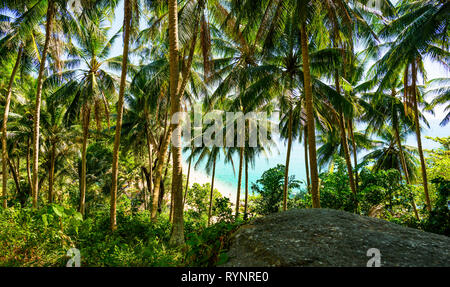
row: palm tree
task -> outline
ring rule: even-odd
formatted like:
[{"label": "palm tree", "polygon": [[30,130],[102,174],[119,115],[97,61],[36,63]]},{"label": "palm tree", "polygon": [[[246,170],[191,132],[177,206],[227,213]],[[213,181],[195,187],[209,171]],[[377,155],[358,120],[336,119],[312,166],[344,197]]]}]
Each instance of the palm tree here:
[{"label": "palm tree", "polygon": [[[151,207],[151,214],[153,222],[157,220],[158,201],[160,194],[162,171],[170,141],[173,136],[176,142],[181,142],[176,124],[167,124],[172,118],[173,114],[180,111],[183,96],[184,98],[189,97],[186,88],[189,82],[198,82],[198,78],[193,68],[194,53],[197,46],[200,24],[205,25],[205,21],[199,21],[204,8],[204,1],[197,1],[191,2],[187,1],[180,10],[180,20],[184,23],[178,22],[178,14],[175,18],[171,17],[174,8],[170,5],[174,4],[169,2],[169,13],[163,14],[157,22],[168,15],[169,30],[183,28],[180,30],[182,37],[180,42],[184,45],[179,61],[173,58],[174,41],[176,40],[176,52],[179,46],[178,39],[170,38],[174,34],[169,32],[169,69],[165,70],[161,69],[162,73],[156,73],[154,74],[159,91],[158,103],[163,101],[160,98],[169,87],[171,97],[165,101],[170,103],[171,109],[170,114],[166,114],[165,124],[163,136],[159,142],[157,152],[158,156],[154,173],[155,184],[153,190],[153,195]],[[173,166],[176,170],[174,180],[172,185],[176,195],[181,190],[182,195],[181,151],[178,147],[174,149]],[[177,236],[173,237],[175,241],[181,239],[181,229],[182,207],[177,202],[176,206],[177,214],[176,218],[178,223],[174,229]],[[181,70],[177,67],[176,72],[181,74],[181,79],[177,76],[173,74],[175,66],[174,60],[180,64]],[[153,24],[145,33],[140,34],[150,34],[155,27]],[[177,85],[174,92],[172,89],[172,82],[176,80]],[[178,133],[174,137],[172,134],[174,130]],[[166,38],[163,37],[161,41],[165,44]],[[203,29],[200,34],[206,35]],[[173,27],[175,19],[177,27]],[[170,75],[163,79],[167,74],[168,70]]]},{"label": "palm tree", "polygon": [[48,169],[48,203],[52,203],[54,199],[55,168],[60,158],[73,152],[73,146],[66,143],[68,141],[75,141],[76,133],[74,133],[79,131],[74,126],[68,127],[67,126],[64,121],[65,107],[53,103],[51,97],[48,97],[42,113],[42,119],[41,123],[42,127],[42,134],[44,141],[44,149],[48,157],[47,163]]},{"label": "palm tree", "polygon": [[380,33],[381,36],[389,40],[393,40],[390,44],[389,50],[379,62],[377,69],[378,76],[382,79],[380,83],[379,90],[386,89],[390,82],[390,79],[401,72],[404,72],[404,93],[405,101],[411,103],[412,108],[408,109],[414,118],[417,142],[422,171],[423,186],[428,210],[431,211],[432,207],[428,190],[428,185],[427,174],[421,139],[418,104],[419,99],[417,92],[418,71],[423,68],[421,60],[425,57],[429,57],[433,60],[439,63],[444,63],[444,67],[448,67],[444,60],[448,57],[448,24],[450,12],[450,5],[449,1],[428,0],[424,1],[401,1],[398,6],[399,17],[392,21]]},{"label": "palm tree", "polygon": [[[170,123],[170,130],[175,131],[173,135],[175,144],[172,145],[173,153],[172,192],[174,204],[173,223],[170,241],[171,245],[184,245],[184,228],[182,202],[183,197],[182,184],[182,173],[181,158],[182,154],[181,145],[181,129],[179,129],[179,120],[178,123]],[[170,69],[170,88],[171,110],[171,117],[181,111],[181,95],[178,89],[179,74],[178,67],[178,55],[179,51],[178,34],[178,8],[176,0],[169,0],[169,47]]]},{"label": "palm tree", "polygon": [[36,39],[35,35],[39,35],[36,19],[39,19],[39,5],[34,9],[26,10],[27,2],[22,5],[18,5],[18,7],[8,6],[15,13],[19,15],[14,19],[6,15],[2,15],[3,21],[9,24],[9,29],[2,31],[5,35],[0,42],[0,59],[2,63],[12,57],[13,51],[17,51],[17,55],[15,55],[15,63],[11,72],[5,98],[4,110],[2,126],[2,173],[3,207],[7,208],[7,179],[8,175],[7,168],[7,160],[8,156],[7,147],[7,125],[13,87],[16,75],[19,69],[28,69],[32,59],[34,58],[34,54],[38,53]]},{"label": "palm tree", "polygon": [[440,85],[437,87],[431,88],[427,91],[427,95],[430,94],[435,96],[431,103],[430,108],[434,108],[438,105],[448,105],[445,107],[445,111],[448,111],[444,117],[440,124],[442,126],[446,126],[450,120],[450,78],[437,78],[439,79],[434,79],[429,82],[429,84],[434,85]]},{"label": "palm tree", "polygon": [[134,4],[132,0],[124,0],[124,19],[123,28],[124,32],[123,43],[122,68],[120,81],[119,96],[117,107],[117,118],[114,142],[112,170],[111,200],[110,220],[111,230],[117,230],[116,213],[117,183],[118,179],[119,165],[118,167],[119,155],[120,139],[123,117],[123,112],[124,98],[126,83],[127,72],[128,56],[129,45],[132,16],[133,11],[132,6]]},{"label": "palm tree", "polygon": [[41,98],[45,67],[51,37],[53,30],[53,24],[56,6],[55,0],[48,0],[47,9],[46,19],[45,40],[44,46],[42,52],[39,69],[37,81],[36,102],[35,107],[33,137],[33,155],[32,159],[33,163],[32,168],[33,172],[32,181],[33,207],[37,209],[38,189],[38,179],[39,157],[40,114],[41,104]]},{"label": "palm tree", "polygon": [[[296,12],[300,28],[300,39],[303,62],[303,76],[306,114],[307,124],[308,140],[311,180],[311,188],[313,203],[313,207],[320,207],[316,151],[315,135],[314,106],[310,63],[309,54],[309,38],[307,32],[308,23],[312,23],[319,16],[323,14],[319,11],[324,11],[325,18],[328,17],[328,21],[335,24],[339,21],[346,23],[350,31],[353,29],[352,24],[355,19],[359,21],[358,32],[369,36],[369,25],[364,21],[361,15],[360,9],[350,9],[347,2],[343,0],[337,0],[317,1],[313,0],[305,1],[294,1],[286,0],[284,1],[260,1],[260,6],[264,12],[263,20],[264,28],[269,27],[266,37],[266,42],[274,42],[278,34],[280,22],[286,23],[286,13],[279,13],[283,9]],[[382,12],[390,12],[392,6],[388,0],[379,2]],[[359,7],[366,8],[367,1],[357,1],[353,7]],[[248,15],[250,20],[254,17],[256,12],[250,11],[244,11],[244,14]],[[259,7],[252,0],[251,7]],[[308,25],[314,30],[313,25]],[[334,24],[336,32],[337,25]]]},{"label": "palm tree", "polygon": [[[417,176],[416,161],[414,154],[417,151],[413,148],[408,146],[404,146],[400,143],[404,140],[402,135],[399,134],[398,127],[392,131],[387,129],[386,126],[382,126],[379,134],[384,141],[380,144],[378,148],[366,155],[363,159],[362,165],[367,165],[371,160],[375,162],[373,166],[374,171],[382,170],[397,169],[400,173],[403,169],[407,184],[410,184],[410,180],[415,180]],[[420,220],[417,208],[415,203],[414,196],[411,197],[411,202],[416,219]]]},{"label": "palm tree", "polygon": [[10,81],[9,81],[4,110],[3,120],[2,127],[2,171],[3,179],[2,177],[3,204],[3,208],[7,208],[7,173],[8,175],[7,166],[7,160],[8,156],[7,149],[7,126],[8,116],[11,98],[13,82],[17,71],[19,66],[20,60],[22,56],[23,48],[24,47],[20,46],[16,62],[12,71]]},{"label": "palm tree", "polygon": [[[380,134],[382,141],[375,150],[369,153],[364,157],[362,161],[362,165],[367,165],[370,161],[374,161],[373,167],[374,171],[383,170],[395,169],[401,172],[402,170],[402,158],[400,150],[395,142],[397,142],[396,135],[391,131],[385,127]],[[413,154],[416,153],[416,149],[412,147],[408,146],[403,146],[403,152],[405,160],[406,167],[411,179],[414,180],[417,176],[417,171],[416,166],[417,160]],[[403,141],[402,135],[401,140]]]},{"label": "palm tree", "polygon": [[[45,39],[40,59],[35,101],[36,101],[34,114],[33,141],[33,164],[32,168],[33,170],[32,183],[33,207],[37,209],[37,203],[39,187],[38,175],[39,161],[40,116],[40,114],[42,99],[42,92],[46,67],[47,58],[49,55],[51,41],[57,41],[54,34],[55,30],[55,21],[58,20],[64,23],[66,27],[71,25],[66,23],[72,19],[73,19],[72,14],[66,10],[66,0],[40,0],[33,5],[27,13],[27,22],[30,24],[41,20],[42,16],[41,15],[46,5]],[[65,31],[68,37],[71,31],[68,29]],[[60,19],[55,19],[60,11]]]},{"label": "palm tree", "polygon": [[[326,130],[322,131],[318,139],[320,146],[318,149],[318,161],[320,169],[327,167],[330,169],[334,164],[333,160],[335,155],[338,155],[344,158],[344,150],[340,133],[340,130],[333,128],[335,129]],[[371,150],[380,143],[375,140],[371,140],[366,134],[359,132],[354,132],[354,138],[355,144],[358,150]],[[352,141],[351,137],[347,137],[346,140],[348,145],[350,145]]]},{"label": "palm tree", "polygon": [[71,51],[75,59],[79,59],[87,68],[81,68],[74,70],[66,70],[61,75],[55,74],[49,77],[46,81],[49,87],[57,86],[63,83],[53,94],[56,103],[67,103],[68,107],[65,114],[65,119],[68,125],[71,125],[75,118],[79,116],[82,124],[83,136],[81,155],[80,203],[79,210],[84,216],[85,210],[86,176],[86,152],[88,143],[90,119],[91,119],[91,110],[93,110],[97,126],[97,130],[100,131],[101,127],[100,115],[103,109],[109,125],[109,98],[116,94],[116,87],[117,77],[105,69],[121,70],[123,62],[122,56],[109,58],[111,47],[120,34],[117,33],[109,39],[107,37],[107,28],[101,26],[105,16],[94,10],[84,22],[80,24],[79,33],[75,35],[79,47],[75,45],[71,47]]}]

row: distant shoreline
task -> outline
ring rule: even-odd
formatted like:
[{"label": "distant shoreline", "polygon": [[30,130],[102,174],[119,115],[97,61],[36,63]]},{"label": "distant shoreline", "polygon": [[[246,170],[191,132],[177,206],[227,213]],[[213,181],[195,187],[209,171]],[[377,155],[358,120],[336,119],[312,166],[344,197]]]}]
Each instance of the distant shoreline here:
[{"label": "distant shoreline", "polygon": [[[219,179],[215,178],[214,183],[214,189],[217,189],[224,197],[228,197],[230,201],[234,204],[236,201],[236,188],[229,184],[224,182]],[[191,166],[189,180],[189,188],[195,183],[204,184],[208,183],[211,184],[211,177],[205,171],[197,170],[196,171],[192,164]],[[186,177],[188,172],[188,163],[183,159],[182,163],[183,173]]]}]

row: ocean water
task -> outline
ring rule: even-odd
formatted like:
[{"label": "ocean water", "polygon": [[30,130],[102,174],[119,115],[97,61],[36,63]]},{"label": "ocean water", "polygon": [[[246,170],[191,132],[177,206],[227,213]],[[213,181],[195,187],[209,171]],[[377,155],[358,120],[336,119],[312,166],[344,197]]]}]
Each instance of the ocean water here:
[{"label": "ocean water", "polygon": [[[258,156],[255,161],[254,165],[249,165],[249,194],[252,194],[251,186],[260,178],[263,172],[280,164],[285,165],[287,148],[287,141],[277,138],[275,141],[275,145],[268,154]],[[231,164],[223,163],[223,154],[216,164],[215,188],[225,196],[229,197],[232,202],[235,202],[238,182],[239,154],[233,155],[234,169]],[[302,181],[302,186],[306,187],[306,177],[304,148],[303,144],[297,141],[293,141],[289,169],[289,175],[295,175],[296,179]],[[427,136],[434,137],[445,137],[450,136],[450,124],[446,127],[439,127],[440,117],[434,117],[430,116],[428,119],[430,123],[430,128],[424,128],[422,131],[422,140],[424,149],[430,149],[439,148],[439,144],[431,140],[426,138]],[[203,184],[212,181],[208,174],[212,174],[212,171],[207,172],[203,162],[196,171],[192,166],[190,175],[189,186],[195,182]],[[406,145],[417,147],[415,134],[411,134],[407,139]],[[183,173],[187,174],[188,165],[186,161],[189,154],[188,152],[183,154]],[[243,169],[241,192],[242,197],[245,183],[244,178],[244,171]],[[359,161],[367,152],[366,150],[358,155]],[[359,127],[359,132],[365,128]]]}]

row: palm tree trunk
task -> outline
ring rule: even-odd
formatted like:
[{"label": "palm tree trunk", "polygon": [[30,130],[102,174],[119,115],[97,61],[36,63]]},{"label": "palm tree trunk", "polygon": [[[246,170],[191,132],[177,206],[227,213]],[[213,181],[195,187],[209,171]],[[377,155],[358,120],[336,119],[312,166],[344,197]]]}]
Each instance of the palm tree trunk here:
[{"label": "palm tree trunk", "polygon": [[248,216],[248,185],[249,181],[248,168],[248,160],[249,159],[245,158],[245,192],[244,209],[244,220],[247,220]]},{"label": "palm tree trunk", "polygon": [[7,124],[12,92],[12,88],[14,81],[22,56],[23,49],[22,45],[20,45],[15,65],[12,71],[8,86],[8,89],[5,101],[3,120],[2,129],[2,184],[3,208],[7,208],[7,182],[8,178],[7,163],[8,156],[7,147]]},{"label": "palm tree trunk", "polygon": [[349,181],[352,192],[356,195],[356,190],[354,178],[353,174],[353,170],[351,162],[350,154],[347,137],[345,129],[345,121],[343,116],[342,113],[339,113],[339,125],[341,132],[340,131],[341,136],[341,140],[344,150],[344,154],[347,167],[348,177],[349,175]]},{"label": "palm tree trunk", "polygon": [[[173,207],[173,222],[171,236],[169,241],[171,245],[176,246],[184,245],[183,201],[182,178],[182,164],[181,135],[180,122],[176,120],[176,123],[171,122],[171,128],[174,132],[173,154],[172,179],[172,191],[174,204]],[[178,56],[179,51],[178,44],[178,15],[177,0],[169,0],[169,46],[170,68],[170,79],[171,113],[172,117],[181,111],[181,90],[178,91],[179,70],[178,69]]]},{"label": "palm tree trunk", "polygon": [[[162,169],[166,151],[168,148],[171,137],[173,131],[171,124],[170,127],[167,131],[165,126],[164,131],[165,136],[163,139],[161,146],[159,150],[159,156],[157,164],[155,171],[155,186],[153,191],[154,195],[152,201],[152,205],[151,218],[153,222],[157,222],[157,214],[160,191],[161,186],[160,185]],[[195,46],[196,32],[194,33],[193,46],[190,53],[187,66],[183,74],[183,78],[180,86],[179,86],[177,94],[181,97],[184,93],[184,91],[188,81],[189,72],[191,68],[193,56],[194,54],[193,49]],[[172,36],[176,37],[177,41],[176,42],[177,54],[178,52],[178,36],[176,31],[175,33],[171,33]],[[175,8],[171,7],[171,9],[177,10],[177,4],[175,0],[175,3],[170,2],[170,5],[175,5]],[[172,67],[178,70],[178,66],[171,63]],[[177,29],[177,24],[171,28]],[[178,76],[176,76],[176,80],[178,84]],[[169,13],[176,13],[174,10]],[[173,59],[173,60],[178,62],[178,59]],[[172,70],[171,71],[171,76],[173,75]],[[173,16],[177,18],[177,15]],[[173,92],[171,89],[171,93]],[[167,118],[167,112],[166,115]]]},{"label": "palm tree trunk", "polygon": [[309,166],[308,151],[308,147],[307,130],[307,126],[305,126],[304,129],[304,144],[305,162],[305,167],[307,184],[307,188],[308,194],[310,191],[310,173]]},{"label": "palm tree trunk", "polygon": [[26,159],[26,163],[27,175],[28,183],[31,189],[32,180],[31,177],[30,160],[30,139],[31,138],[27,137],[27,144]]},{"label": "palm tree trunk", "polygon": [[241,186],[242,181],[242,177],[243,161],[244,149],[242,146],[240,149],[240,161],[239,166],[238,183],[236,201],[235,218],[237,221],[239,214],[239,206]]},{"label": "palm tree trunk", "polygon": [[[399,133],[399,129],[398,126],[395,126],[394,128],[396,140],[399,148],[400,153],[400,157],[402,166],[403,169],[406,182],[409,186],[410,183],[409,174],[407,167],[406,162],[404,155],[400,137]],[[412,205],[415,216],[417,220],[420,220],[415,202],[413,196],[412,199]]]},{"label": "palm tree trunk", "polygon": [[147,190],[148,188],[149,182],[148,178],[145,173],[144,168],[141,168],[141,176],[142,186],[144,201],[144,210],[147,210],[148,206],[148,203],[147,198],[148,200],[147,193],[145,184],[147,181]]},{"label": "palm tree trunk", "polygon": [[289,169],[290,157],[292,142],[292,108],[291,110],[290,108],[288,118],[289,116],[288,123],[288,143],[286,159],[285,172],[284,182],[283,191],[283,211],[287,211],[287,196],[289,173]]},{"label": "palm tree trunk", "polygon": [[305,102],[307,118],[308,141],[309,153],[310,164],[311,182],[311,186],[312,202],[313,208],[320,208],[319,180],[317,166],[316,144],[315,137],[315,123],[313,107],[313,100],[311,80],[309,59],[308,42],[308,38],[306,32],[306,22],[304,21],[301,26],[301,43],[303,63],[304,81],[305,98]]},{"label": "palm tree trunk", "polygon": [[90,108],[88,104],[84,104],[82,110],[82,118],[83,134],[81,166],[80,187],[80,202],[79,211],[84,217],[85,213],[85,204],[86,184],[86,174],[87,170],[86,166],[87,146],[89,132],[90,112]]},{"label": "palm tree trunk", "polygon": [[[346,132],[345,127],[345,122],[344,117],[342,111],[338,111],[337,114],[339,125],[340,130],[341,142],[344,152],[345,162],[346,160],[347,169],[349,180],[350,187],[354,195],[356,195],[356,190],[351,161]],[[337,71],[335,73],[335,85],[337,93],[341,93],[340,85],[339,80],[339,75]]]},{"label": "palm tree trunk", "polygon": [[46,59],[51,38],[51,34],[53,29],[53,20],[55,11],[55,6],[53,0],[48,1],[45,41],[41,59],[37,82],[36,103],[35,107],[34,122],[33,145],[33,169],[32,184],[33,204],[33,208],[37,208],[39,185],[38,175],[39,161],[39,148],[40,126],[40,118],[41,98]]},{"label": "palm tree trunk", "polygon": [[428,185],[426,167],[423,151],[421,139],[421,135],[419,117],[417,93],[416,83],[417,79],[417,73],[416,62],[415,59],[412,63],[412,94],[414,109],[414,117],[416,134],[421,165],[424,190],[426,201],[426,207],[429,212],[432,208],[428,190]]},{"label": "palm tree trunk", "polygon": [[48,200],[48,203],[53,203],[53,196],[54,176],[55,165],[56,153],[56,147],[55,143],[52,144],[50,161],[49,180]]},{"label": "palm tree trunk", "polygon": [[355,186],[356,192],[358,192],[359,178],[357,167],[358,163],[357,158],[357,148],[354,136],[353,128],[353,124],[352,120],[349,119],[348,122],[348,127],[352,143],[353,154],[355,170]]},{"label": "palm tree trunk", "polygon": [[17,173],[19,181],[19,183],[21,179],[20,168],[20,155],[18,155],[17,158]]},{"label": "palm tree trunk", "polygon": [[158,159],[157,164],[155,170],[155,179],[152,199],[151,208],[151,218],[153,222],[157,222],[157,218],[159,203],[159,199],[160,195],[161,185],[162,172],[164,165],[166,154],[170,139],[170,136],[168,136],[168,139],[164,139],[161,147],[158,154]]},{"label": "palm tree trunk", "polygon": [[184,206],[186,201],[186,197],[188,192],[189,183],[190,173],[191,167],[192,157],[189,158],[188,169],[187,178],[186,183],[184,196],[183,201],[183,208]]},{"label": "palm tree trunk", "polygon": [[213,197],[214,185],[215,174],[216,162],[216,158],[214,158],[213,163],[213,170],[211,182],[210,198],[209,203],[208,220],[208,226],[210,226],[212,214]]},{"label": "palm tree trunk", "polygon": [[153,155],[152,145],[150,140],[150,136],[148,132],[148,130],[146,130],[147,139],[148,157],[149,175],[149,181],[148,179],[147,185],[148,191],[150,196],[152,196],[152,192],[153,176],[153,162],[152,153]]},{"label": "palm tree trunk", "polygon": [[[166,128],[164,128],[164,132],[166,135],[163,139],[161,146],[159,150],[159,157],[155,173],[155,181],[154,194],[152,202],[152,213],[151,217],[153,222],[157,222],[157,209],[160,190],[160,181],[162,169],[163,168],[162,164],[165,159],[165,154],[168,147],[173,132],[171,124],[169,129],[168,129],[166,134]],[[193,44],[191,47],[191,50],[186,68],[183,74],[182,82],[178,88],[177,94],[181,97],[184,93],[185,88],[188,82],[189,72],[191,68],[195,45],[196,36],[198,27],[196,27],[194,35]],[[171,33],[172,36],[176,37],[176,49],[178,55],[178,37],[177,33]],[[175,5],[175,8],[171,7],[171,9],[177,10],[177,4],[175,0],[175,3],[170,2],[170,5]],[[178,72],[178,66],[173,65],[173,68],[176,68]],[[172,28],[177,29],[177,24]],[[178,84],[178,76],[175,77]],[[170,13],[176,13],[175,11],[171,11]],[[178,58],[173,60],[178,62]],[[173,74],[171,69],[171,71],[171,77]],[[177,15],[173,16],[177,18]],[[178,22],[178,20],[175,21]]]},{"label": "palm tree trunk", "polygon": [[16,186],[17,192],[18,193],[20,194],[20,184],[16,170],[13,164],[9,158],[8,157],[7,161],[10,169],[13,176],[14,181]]},{"label": "palm tree trunk", "polygon": [[131,19],[132,9],[130,0],[124,0],[124,21],[123,26],[124,30],[122,67],[120,83],[118,104],[117,107],[117,118],[114,142],[112,170],[112,176],[110,212],[110,226],[112,231],[117,230],[116,213],[116,203],[118,183],[118,176],[119,168],[118,164],[119,158],[120,138],[122,125],[124,98],[126,83],[128,56],[130,32],[131,28]]}]

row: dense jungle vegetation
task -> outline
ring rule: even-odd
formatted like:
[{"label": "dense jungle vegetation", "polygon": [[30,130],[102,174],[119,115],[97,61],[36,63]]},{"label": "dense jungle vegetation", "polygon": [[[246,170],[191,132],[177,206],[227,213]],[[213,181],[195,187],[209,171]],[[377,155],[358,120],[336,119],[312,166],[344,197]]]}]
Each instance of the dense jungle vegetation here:
[{"label": "dense jungle vegetation", "polygon": [[[425,149],[422,131],[431,127],[426,118],[435,112],[444,128],[450,120],[450,79],[445,76],[429,79],[427,69],[443,68],[448,74],[450,54],[449,47],[450,1],[443,0],[119,0],[0,0],[0,73],[1,149],[0,266],[66,266],[70,247],[81,250],[81,266],[214,266],[226,261],[229,236],[240,226],[256,217],[295,208],[330,208],[380,218],[403,225],[450,236],[450,134],[431,133],[439,148]],[[193,106],[202,105],[204,115],[211,111],[275,114],[280,137],[287,146],[284,165],[269,165],[256,182],[249,182],[248,175],[256,158],[269,153],[278,135],[268,126],[266,141],[259,140],[255,148],[246,136],[243,146],[195,145],[194,140],[183,147],[172,143],[182,139],[181,123],[170,121],[180,110],[193,117]],[[229,198],[214,184],[217,161],[224,162],[237,176],[235,198]],[[297,179],[289,168],[292,156],[305,156],[305,180]],[[209,176],[210,184],[194,183],[189,175],[194,168]],[[246,133],[260,119],[248,118],[241,129]],[[237,130],[221,140],[237,144],[239,139]],[[210,124],[200,126],[200,135],[208,135]],[[292,149],[294,141],[302,142],[304,150]],[[415,140],[412,146],[406,139],[412,136]],[[237,125],[233,120],[225,125]],[[219,139],[215,131],[211,138]]]}]

